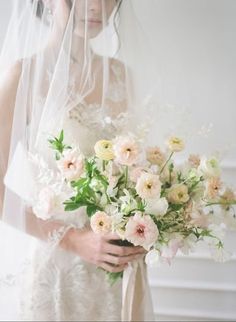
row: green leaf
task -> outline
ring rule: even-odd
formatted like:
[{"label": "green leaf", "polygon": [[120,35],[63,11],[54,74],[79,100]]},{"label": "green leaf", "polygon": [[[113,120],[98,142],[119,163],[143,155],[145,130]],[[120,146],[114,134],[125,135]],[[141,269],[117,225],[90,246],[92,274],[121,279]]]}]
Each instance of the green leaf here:
[{"label": "green leaf", "polygon": [[96,211],[101,210],[97,205],[88,205],[87,208],[87,213],[89,217],[90,217],[96,213]]},{"label": "green leaf", "polygon": [[170,207],[173,211],[178,211],[183,208],[184,205],[182,204],[171,204]]},{"label": "green leaf", "polygon": [[78,209],[82,206],[81,204],[73,203],[64,203],[65,207],[64,210],[69,212],[70,211],[74,211]]},{"label": "green leaf", "polygon": [[109,281],[110,285],[112,286],[119,280],[123,278],[123,272],[111,273],[113,272],[106,272],[106,276],[108,281]]},{"label": "green leaf", "polygon": [[88,184],[88,179],[86,178],[82,178],[76,181],[72,181],[71,183],[71,185],[73,188],[77,188],[79,190],[87,184]]},{"label": "green leaf", "polygon": [[62,143],[64,139],[64,132],[62,129],[59,136],[59,142]]}]

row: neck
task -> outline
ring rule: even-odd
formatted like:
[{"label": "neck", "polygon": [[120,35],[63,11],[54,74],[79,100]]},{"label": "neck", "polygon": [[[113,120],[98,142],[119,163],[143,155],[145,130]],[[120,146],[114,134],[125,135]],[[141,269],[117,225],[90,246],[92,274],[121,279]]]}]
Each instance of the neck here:
[{"label": "neck", "polygon": [[89,41],[81,37],[77,36],[75,36],[75,38],[73,42],[71,52],[71,56],[72,62],[78,64],[79,66],[83,66],[89,62],[91,62],[93,56],[93,52],[90,46]]}]

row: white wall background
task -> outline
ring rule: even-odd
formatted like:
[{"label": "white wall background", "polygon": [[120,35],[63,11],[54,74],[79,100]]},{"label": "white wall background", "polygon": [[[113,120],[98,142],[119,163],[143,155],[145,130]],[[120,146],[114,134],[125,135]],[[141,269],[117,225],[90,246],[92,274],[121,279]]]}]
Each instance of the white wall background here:
[{"label": "white wall background", "polygon": [[[213,129],[207,137],[189,135],[191,139],[191,150],[210,153],[218,150],[222,151],[225,176],[229,182],[236,185],[236,86],[236,0],[135,0],[137,5],[137,11],[147,24],[147,31],[155,45],[154,50],[159,63],[163,85],[163,97],[166,102],[179,108],[187,107],[190,112],[188,125],[183,127],[185,132],[190,134],[193,130],[197,131],[203,125],[213,124]],[[199,249],[198,253],[189,257],[178,257],[173,265],[150,270],[150,278],[155,309],[158,320],[236,320],[236,253],[230,262],[223,264],[217,264],[211,261],[203,250]],[[2,42],[10,10],[10,0],[0,0],[0,47]],[[0,292],[0,319],[5,320],[7,316],[3,309],[6,302],[6,295]],[[235,252],[236,235],[231,233],[227,241],[228,246]],[[150,6],[152,7],[151,15],[146,15]]]}]

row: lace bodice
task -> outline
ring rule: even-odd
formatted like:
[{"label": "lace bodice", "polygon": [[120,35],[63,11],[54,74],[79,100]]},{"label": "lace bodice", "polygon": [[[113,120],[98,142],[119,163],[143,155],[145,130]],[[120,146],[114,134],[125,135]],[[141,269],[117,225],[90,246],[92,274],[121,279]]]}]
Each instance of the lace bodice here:
[{"label": "lace bodice", "polygon": [[[108,139],[124,132],[128,124],[129,115],[124,105],[126,100],[126,91],[124,82],[121,76],[122,71],[120,66],[113,63],[111,67],[112,72],[115,76],[113,81],[109,84],[103,106],[99,103],[87,103],[85,99],[75,95],[72,99],[72,102],[69,106],[63,122],[63,127],[69,141],[77,144],[85,155],[91,155],[93,152],[93,147],[97,140],[102,139]],[[73,89],[73,84],[70,85]],[[77,102],[75,106],[74,102]]]}]

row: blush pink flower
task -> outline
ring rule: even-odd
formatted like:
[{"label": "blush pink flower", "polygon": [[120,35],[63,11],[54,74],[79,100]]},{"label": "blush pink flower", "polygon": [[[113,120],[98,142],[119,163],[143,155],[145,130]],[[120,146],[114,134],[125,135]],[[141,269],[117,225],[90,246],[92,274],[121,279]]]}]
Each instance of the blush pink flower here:
[{"label": "blush pink flower", "polygon": [[162,247],[161,253],[161,257],[166,260],[166,261],[169,265],[171,264],[171,260],[176,256],[177,252],[183,245],[183,240],[180,238],[174,238],[169,241],[168,245]]},{"label": "blush pink flower", "polygon": [[98,234],[104,235],[110,232],[111,232],[112,224],[112,218],[105,212],[101,211],[97,211],[91,218],[90,224],[93,231]]},{"label": "blush pink flower", "polygon": [[115,140],[113,148],[116,162],[122,165],[130,166],[134,165],[138,161],[140,153],[139,147],[136,141],[131,137],[119,137]]},{"label": "blush pink flower", "polygon": [[219,194],[220,189],[222,188],[222,184],[220,178],[218,177],[212,177],[207,180],[207,192],[206,190],[207,197],[209,197],[211,199],[215,199]]},{"label": "blush pink flower", "polygon": [[77,149],[72,149],[74,150],[69,150],[65,151],[62,158],[58,161],[57,162],[58,167],[64,177],[68,180],[75,180],[79,179],[82,174],[84,170],[84,160],[82,156]]},{"label": "blush pink flower", "polygon": [[136,167],[132,169],[130,173],[130,178],[132,182],[137,183],[137,181],[140,177],[142,174],[143,173],[145,172],[145,168],[141,167]]},{"label": "blush pink flower", "polygon": [[148,250],[152,247],[157,240],[159,233],[158,229],[151,217],[148,215],[141,215],[140,213],[136,213],[133,217],[131,217],[126,225],[125,232],[125,238],[136,246],[141,246]]},{"label": "blush pink flower", "polygon": [[161,189],[161,181],[159,180],[159,176],[154,174],[148,173],[142,173],[137,182],[136,186],[136,190],[139,196],[144,199],[149,199],[158,198],[160,197]]},{"label": "blush pink flower", "polygon": [[192,166],[194,168],[198,168],[200,164],[201,160],[199,155],[191,154],[188,159],[188,161],[191,167]]},{"label": "blush pink flower", "polygon": [[203,211],[197,209],[193,209],[193,210],[190,215],[191,219],[190,224],[196,227],[204,228],[207,229],[210,223],[208,218],[207,215],[204,214]]},{"label": "blush pink flower", "polygon": [[41,190],[38,195],[37,200],[33,208],[33,211],[36,216],[41,219],[46,220],[50,219],[52,217],[52,213],[56,205],[56,196],[54,192],[51,188],[47,187],[46,187],[42,189]]}]

